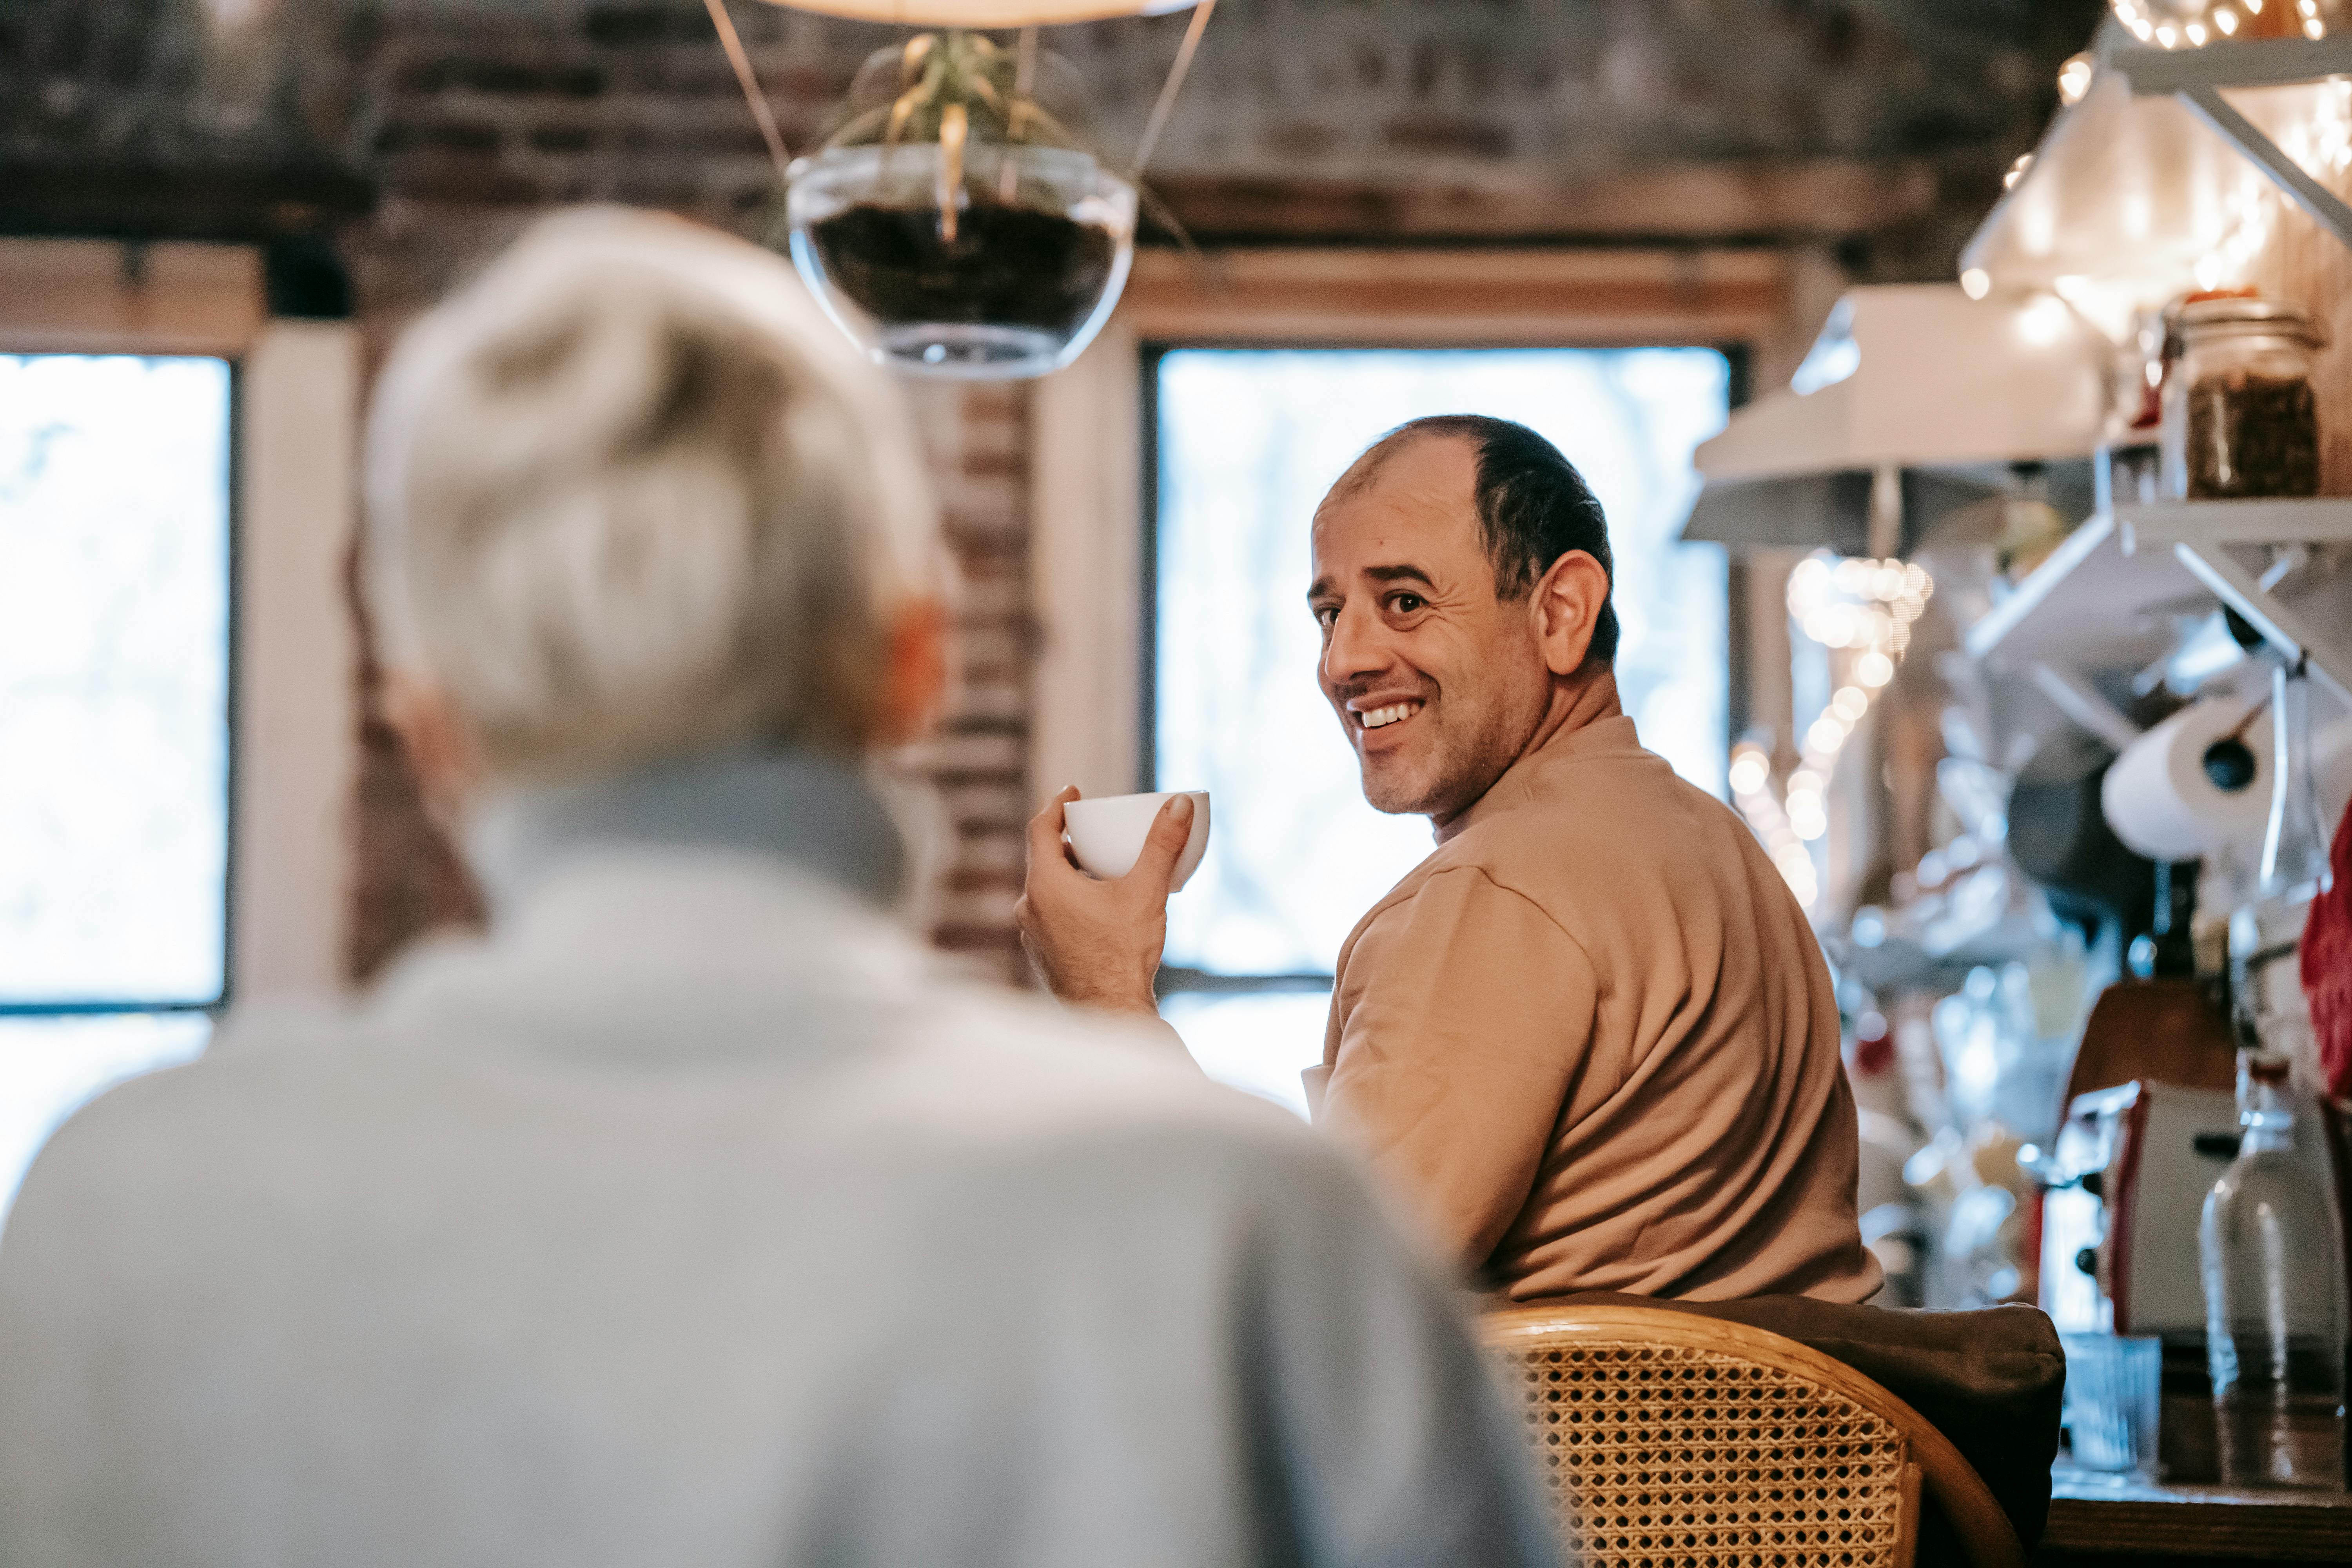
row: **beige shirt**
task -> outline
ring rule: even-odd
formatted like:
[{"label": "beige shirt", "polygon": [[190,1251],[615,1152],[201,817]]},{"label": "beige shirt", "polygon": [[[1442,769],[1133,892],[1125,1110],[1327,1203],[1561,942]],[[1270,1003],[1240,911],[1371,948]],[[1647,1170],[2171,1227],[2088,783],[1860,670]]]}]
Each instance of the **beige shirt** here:
[{"label": "beige shirt", "polygon": [[1858,1302],[1879,1289],[1881,1269],[1861,1243],[1856,1221],[1857,1113],[1840,1058],[1840,1022],[1825,963],[1800,906],[1742,821],[1640,745],[1610,676],[1583,691],[1563,722],[1440,835],[1440,847],[1360,921],[1339,956],[1318,1116],[1358,1142],[1463,1262],[1516,1300],[1599,1289],[1707,1300],[1786,1293]]}]

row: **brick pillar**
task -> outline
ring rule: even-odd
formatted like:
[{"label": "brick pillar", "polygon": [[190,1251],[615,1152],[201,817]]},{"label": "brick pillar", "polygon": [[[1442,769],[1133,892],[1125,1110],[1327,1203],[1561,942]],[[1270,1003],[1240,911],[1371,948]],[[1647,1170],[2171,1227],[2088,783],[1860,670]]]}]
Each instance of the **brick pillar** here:
[{"label": "brick pillar", "polygon": [[[1028,394],[1025,386],[911,383],[905,387],[942,510],[945,535],[961,579],[956,628],[961,678],[939,737],[916,753],[915,765],[938,789],[953,833],[940,887],[927,892],[934,940],[985,971],[1019,983],[1026,974],[1011,917],[1023,874],[1023,830],[1030,807],[1025,773],[1034,642],[1028,591]],[[482,918],[481,900],[453,848],[427,817],[394,733],[382,718],[372,640],[355,595],[362,632],[360,769],[352,811],[357,849],[348,968],[353,981],[370,981],[416,936],[437,927],[475,925]],[[381,353],[404,320],[484,248],[492,248],[529,220],[527,212],[457,215],[405,214],[399,237],[379,236],[358,269],[371,312],[370,335]]]},{"label": "brick pillar", "polygon": [[1025,772],[1035,643],[1029,589],[1028,388],[1019,384],[976,385],[919,382],[908,386],[909,401],[926,442],[949,544],[961,575],[957,626],[959,666],[956,693],[937,741],[924,751],[923,763],[953,825],[954,850],[934,900],[934,941],[1013,981],[1026,976],[1012,920],[1024,868],[1024,828],[1032,806]]}]

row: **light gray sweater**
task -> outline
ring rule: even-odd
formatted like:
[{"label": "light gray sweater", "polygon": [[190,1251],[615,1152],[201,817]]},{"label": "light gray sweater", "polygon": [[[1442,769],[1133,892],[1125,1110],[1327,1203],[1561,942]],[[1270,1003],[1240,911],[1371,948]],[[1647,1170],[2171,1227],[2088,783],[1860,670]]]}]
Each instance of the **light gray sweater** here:
[{"label": "light gray sweater", "polygon": [[1555,1560],[1516,1423],[1477,1362],[1449,1284],[1392,1230],[1353,1168],[1282,1111],[1211,1085],[1157,1042],[953,981],[878,908],[897,873],[896,840],[848,770],[782,759],[740,759],[509,806],[485,838],[495,933],[422,950],[362,1008],[310,1022],[232,1026],[205,1060],[119,1088],[70,1121],[34,1165],[0,1243],[0,1564],[60,1567],[534,1564],[770,1568],[783,1564],[1524,1564]]}]

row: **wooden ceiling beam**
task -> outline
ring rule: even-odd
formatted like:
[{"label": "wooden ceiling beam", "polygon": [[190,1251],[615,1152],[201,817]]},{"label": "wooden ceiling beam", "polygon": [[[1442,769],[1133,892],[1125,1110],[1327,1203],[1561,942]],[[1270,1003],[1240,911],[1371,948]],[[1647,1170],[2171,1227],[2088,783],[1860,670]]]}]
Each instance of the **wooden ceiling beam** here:
[{"label": "wooden ceiling beam", "polygon": [[8,159],[0,163],[0,234],[100,237],[122,239],[246,242],[327,235],[341,223],[369,213],[376,198],[372,179],[343,165],[320,162],[168,165],[62,156],[54,160]]},{"label": "wooden ceiling beam", "polygon": [[1444,180],[1419,174],[1412,180],[1301,178],[1288,175],[1188,175],[1179,172],[1149,179],[1153,191],[1189,232],[1204,243],[1496,242],[1710,244],[1822,241],[1870,233],[1929,213],[1937,200],[1937,173],[1926,163],[1813,160],[1660,165],[1554,183],[1508,178]]}]

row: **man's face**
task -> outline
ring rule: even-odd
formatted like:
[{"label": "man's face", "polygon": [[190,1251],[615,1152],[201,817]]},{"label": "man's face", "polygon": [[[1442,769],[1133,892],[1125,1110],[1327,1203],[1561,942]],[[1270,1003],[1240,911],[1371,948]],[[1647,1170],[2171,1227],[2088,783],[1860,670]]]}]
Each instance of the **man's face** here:
[{"label": "man's face", "polygon": [[1477,801],[1520,753],[1544,716],[1551,685],[1528,600],[1501,600],[1475,513],[1475,450],[1463,438],[1433,436],[1414,440],[1391,454],[1367,483],[1327,498],[1313,521],[1310,605],[1324,631],[1318,679],[1360,759],[1365,796],[1380,811],[1448,818]]}]

